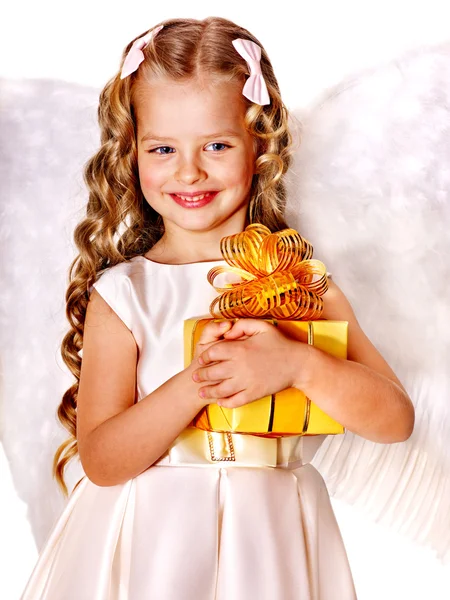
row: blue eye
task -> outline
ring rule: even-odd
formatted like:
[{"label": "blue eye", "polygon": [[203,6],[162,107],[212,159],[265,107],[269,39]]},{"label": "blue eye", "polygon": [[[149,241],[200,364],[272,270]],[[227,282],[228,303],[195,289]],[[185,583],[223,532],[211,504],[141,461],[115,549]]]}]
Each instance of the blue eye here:
[{"label": "blue eye", "polygon": [[174,149],[168,146],[162,146],[164,147],[160,147],[153,149],[149,151],[150,153],[163,154],[169,154],[172,152],[156,152],[159,150],[165,150],[167,149],[172,150]]},{"label": "blue eye", "polygon": [[219,148],[217,151],[220,151],[224,148],[226,148],[230,147],[229,146],[223,143],[222,143],[215,142],[208,145],[217,146],[222,146],[223,148]]},{"label": "blue eye", "polygon": [[[162,146],[150,150],[147,152],[163,155],[167,155],[173,153],[174,153],[175,149],[169,146]],[[214,151],[219,152],[225,149],[225,148],[229,148],[230,146],[226,144],[218,142],[215,142],[208,144],[208,146],[215,146]],[[168,152],[165,151],[168,150]]]}]

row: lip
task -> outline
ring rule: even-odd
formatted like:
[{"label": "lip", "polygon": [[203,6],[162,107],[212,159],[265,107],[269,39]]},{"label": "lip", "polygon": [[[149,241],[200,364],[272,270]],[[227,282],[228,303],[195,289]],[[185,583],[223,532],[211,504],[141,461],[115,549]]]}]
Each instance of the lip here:
[{"label": "lip", "polygon": [[193,197],[204,194],[216,194],[219,192],[215,190],[206,190],[202,191],[198,190],[200,191],[190,192],[176,192],[170,193],[170,195],[174,195],[174,194],[187,197]]},{"label": "lip", "polygon": [[181,197],[174,193],[169,194],[176,203],[182,207],[191,209],[200,208],[212,202],[216,196],[220,192],[214,191],[210,192],[207,192],[183,194],[183,196],[190,197],[203,194],[207,194],[202,200],[196,201],[187,201],[182,199]]}]

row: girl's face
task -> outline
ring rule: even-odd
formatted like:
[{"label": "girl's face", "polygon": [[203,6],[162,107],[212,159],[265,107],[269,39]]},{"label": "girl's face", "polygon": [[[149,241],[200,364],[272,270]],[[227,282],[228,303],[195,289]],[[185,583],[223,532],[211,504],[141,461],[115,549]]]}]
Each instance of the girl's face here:
[{"label": "girl's face", "polygon": [[197,81],[178,83],[166,79],[157,81],[139,89],[136,101],[138,165],[141,189],[146,200],[163,218],[167,239],[191,237],[190,233],[204,233],[209,240],[241,231],[244,227],[256,156],[253,137],[247,132],[244,125],[245,105],[241,91],[243,85],[234,83],[202,84]]}]

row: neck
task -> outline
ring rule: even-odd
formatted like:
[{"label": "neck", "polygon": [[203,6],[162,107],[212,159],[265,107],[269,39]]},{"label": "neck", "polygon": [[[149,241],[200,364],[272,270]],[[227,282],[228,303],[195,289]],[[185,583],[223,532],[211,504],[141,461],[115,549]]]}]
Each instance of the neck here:
[{"label": "neck", "polygon": [[243,231],[245,227],[245,219],[229,219],[224,223],[209,230],[200,231],[198,230],[187,230],[171,225],[167,226],[162,238],[148,251],[147,256],[160,262],[176,264],[222,260],[223,258],[220,249],[220,242],[222,238]]}]

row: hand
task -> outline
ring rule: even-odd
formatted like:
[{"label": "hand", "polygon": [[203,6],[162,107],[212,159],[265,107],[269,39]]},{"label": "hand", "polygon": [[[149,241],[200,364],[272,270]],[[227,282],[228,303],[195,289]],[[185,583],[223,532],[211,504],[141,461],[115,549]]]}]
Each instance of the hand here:
[{"label": "hand", "polygon": [[[196,345],[194,351],[193,359],[190,365],[185,370],[190,378],[195,381],[193,377],[193,372],[201,366],[198,360],[198,356],[205,351],[221,340],[223,340],[223,335],[229,330],[233,323],[229,321],[216,322],[212,321],[205,325],[200,335],[199,340]],[[198,410],[200,410],[209,403],[198,394]],[[197,385],[197,393],[200,391]],[[220,381],[214,383],[221,383],[221,379]]]},{"label": "hand", "polygon": [[252,319],[239,319],[223,336],[224,340],[210,345],[198,354],[198,363],[204,365],[196,369],[192,375],[194,382],[208,382],[208,385],[200,388],[199,393],[203,399],[207,399],[227,408],[235,408],[293,386],[298,377],[299,370],[303,370],[310,355],[308,344],[292,340],[286,337],[272,324],[262,320]]}]

